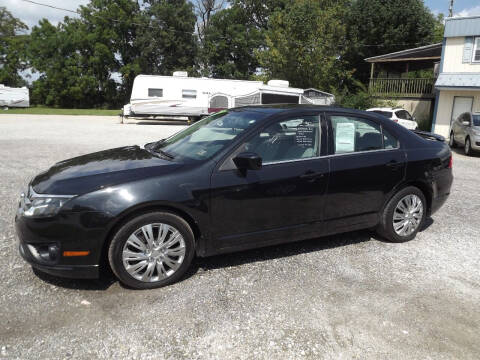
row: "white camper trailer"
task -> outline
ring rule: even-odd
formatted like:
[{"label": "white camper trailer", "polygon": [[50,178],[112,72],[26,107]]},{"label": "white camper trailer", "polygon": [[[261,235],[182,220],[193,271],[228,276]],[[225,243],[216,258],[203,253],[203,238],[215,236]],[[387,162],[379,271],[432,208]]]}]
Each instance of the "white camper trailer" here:
[{"label": "white camper trailer", "polygon": [[130,102],[123,107],[123,116],[141,117],[162,116],[170,117],[179,116],[193,118],[198,118],[223,109],[241,106],[260,104],[287,103],[302,103],[309,104],[314,102],[304,96],[304,89],[290,88],[288,81],[272,80],[266,85],[261,81],[253,81],[188,77],[186,72],[175,72],[173,76],[138,75],[134,80]]},{"label": "white camper trailer", "polygon": [[29,107],[29,92],[28,88],[24,87],[20,88],[14,88],[5,86],[0,83],[0,107]]}]

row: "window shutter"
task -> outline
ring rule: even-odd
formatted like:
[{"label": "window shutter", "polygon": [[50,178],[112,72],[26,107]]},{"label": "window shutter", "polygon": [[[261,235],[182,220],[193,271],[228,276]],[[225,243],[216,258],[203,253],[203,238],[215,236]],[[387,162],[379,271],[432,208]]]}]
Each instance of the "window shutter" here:
[{"label": "window shutter", "polygon": [[470,63],[472,59],[473,43],[473,37],[465,37],[465,41],[463,54],[462,63]]}]

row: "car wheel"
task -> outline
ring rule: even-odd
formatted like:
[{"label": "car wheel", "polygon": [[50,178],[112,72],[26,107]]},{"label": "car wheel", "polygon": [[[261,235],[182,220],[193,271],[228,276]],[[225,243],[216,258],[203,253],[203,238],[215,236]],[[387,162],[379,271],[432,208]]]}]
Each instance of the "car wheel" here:
[{"label": "car wheel", "polygon": [[467,154],[467,156],[471,155],[471,143],[469,138],[467,137],[465,141],[465,145],[464,150],[466,156]]},{"label": "car wheel", "polygon": [[453,130],[450,134],[449,143],[449,145],[451,148],[455,148],[456,146],[455,140],[454,139],[454,135]]},{"label": "car wheel", "polygon": [[425,220],[427,207],[426,199],[423,193],[416,187],[410,186],[401,190],[391,198],[385,207],[377,231],[384,238],[392,242],[403,242],[412,240],[423,225]]},{"label": "car wheel", "polygon": [[109,247],[108,255],[110,266],[115,274],[123,284],[136,289],[147,289],[161,287],[178,281],[186,272],[194,256],[195,245],[193,232],[187,222],[178,216],[167,212],[150,212],[139,216],[127,222],[115,233]]}]

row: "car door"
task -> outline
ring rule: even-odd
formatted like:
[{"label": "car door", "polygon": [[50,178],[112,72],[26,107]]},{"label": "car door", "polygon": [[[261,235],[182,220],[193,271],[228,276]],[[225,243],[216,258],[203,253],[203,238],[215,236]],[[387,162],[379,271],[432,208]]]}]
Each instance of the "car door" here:
[{"label": "car door", "polygon": [[[326,124],[316,112],[275,119],[253,135],[224,159],[213,173],[211,179],[211,215],[212,227],[211,234],[214,252],[252,247],[306,238],[320,231],[323,213],[324,200],[328,179],[329,161],[322,156],[326,151]],[[242,174],[233,163],[234,156],[243,151],[255,152],[262,157],[262,167],[258,170],[249,170]]]},{"label": "car door", "polygon": [[460,124],[459,126],[461,119],[462,115],[459,115],[458,117],[451,122],[451,131],[453,132],[454,140],[457,142],[459,142],[459,134],[460,128],[459,130]]},{"label": "car door", "polygon": [[387,197],[392,191],[404,178],[406,165],[405,155],[398,140],[375,120],[360,115],[340,113],[329,113],[327,117],[329,125],[329,139],[330,176],[328,190],[325,202],[324,224],[330,233],[346,231],[373,226],[377,223],[379,213]]}]

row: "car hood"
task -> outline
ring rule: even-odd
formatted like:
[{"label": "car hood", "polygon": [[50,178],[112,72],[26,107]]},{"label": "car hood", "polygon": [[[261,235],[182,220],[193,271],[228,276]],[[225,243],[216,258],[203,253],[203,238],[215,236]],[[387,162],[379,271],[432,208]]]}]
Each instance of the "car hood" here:
[{"label": "car hood", "polygon": [[79,195],[117,184],[143,179],[149,176],[156,176],[164,174],[177,168],[182,165],[159,157],[138,146],[129,146],[101,151],[62,161],[56,164],[46,171],[38,175],[32,180],[31,185],[36,193],[43,194],[68,195]]}]

